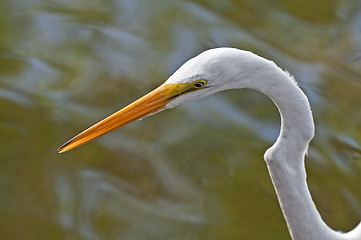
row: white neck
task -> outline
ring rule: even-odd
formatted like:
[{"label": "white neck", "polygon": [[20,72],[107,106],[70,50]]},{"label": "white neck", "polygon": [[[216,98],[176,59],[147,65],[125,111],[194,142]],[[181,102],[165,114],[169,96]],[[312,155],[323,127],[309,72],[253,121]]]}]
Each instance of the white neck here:
[{"label": "white neck", "polygon": [[314,134],[314,126],[313,119],[309,103],[306,96],[296,84],[292,77],[275,66],[279,69],[278,74],[270,76],[256,76],[257,80],[264,83],[258,84],[251,83],[252,88],[262,92],[272,99],[277,106],[281,116],[281,132],[275,144],[265,152],[265,158],[271,179],[275,189],[284,216],[291,235],[292,239],[297,240],[322,240],[345,239],[354,239],[333,230],[327,226],[320,216],[312,199],[307,185],[304,158],[307,151],[308,145]]},{"label": "white neck", "polygon": [[265,154],[265,159],[280,205],[291,235],[294,240],[332,240],[336,239],[361,240],[361,224],[354,230],[348,234],[344,234],[334,231],[325,224],[317,210],[307,186],[304,159],[309,144],[314,134],[314,123],[308,100],[291,76],[283,71],[274,63],[249,52],[230,48],[219,48],[206,51],[190,60],[174,73],[166,83],[168,84],[191,83],[196,79],[206,79],[210,81],[210,85],[203,90],[185,94],[167,104],[167,108],[173,107],[183,102],[206,96],[223,90],[237,88],[249,88],[257,90],[265,94],[272,99],[277,106],[281,116],[281,132],[276,142]]}]

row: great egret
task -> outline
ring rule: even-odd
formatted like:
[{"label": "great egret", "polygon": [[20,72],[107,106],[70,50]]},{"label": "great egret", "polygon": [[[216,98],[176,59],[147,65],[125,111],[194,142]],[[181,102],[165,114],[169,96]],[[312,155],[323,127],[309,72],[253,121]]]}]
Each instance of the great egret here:
[{"label": "great egret", "polygon": [[258,56],[250,52],[231,48],[216,48],[204,52],[185,63],[163,84],[151,92],[117,112],[89,128],[73,138],[58,148],[59,153],[65,152],[88,142],[115,129],[137,120],[175,106],[186,101],[197,99],[223,90],[237,88],[249,88],[257,90],[271,98],[278,108],[281,118],[281,129],[280,134],[273,146],[266,151],[264,158],[292,239],[297,240],[331,240],[335,239],[350,240],[361,240],[361,223],[351,232],[343,233],[332,230],[322,219],[312,199],[307,185],[304,159],[309,143],[314,135],[314,125],[313,118],[307,97],[299,87],[292,76],[278,67],[275,63]]}]

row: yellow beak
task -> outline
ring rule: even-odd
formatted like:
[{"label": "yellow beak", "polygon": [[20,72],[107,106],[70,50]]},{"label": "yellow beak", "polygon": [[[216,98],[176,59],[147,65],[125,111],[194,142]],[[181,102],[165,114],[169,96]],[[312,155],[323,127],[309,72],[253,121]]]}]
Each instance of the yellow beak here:
[{"label": "yellow beak", "polygon": [[61,146],[57,149],[60,154],[82,145],[109,132],[128,124],[132,122],[165,109],[167,104],[190,89],[188,84],[180,84],[168,85],[162,84],[161,86],[132,103],[115,113],[92,126],[79,134]]}]

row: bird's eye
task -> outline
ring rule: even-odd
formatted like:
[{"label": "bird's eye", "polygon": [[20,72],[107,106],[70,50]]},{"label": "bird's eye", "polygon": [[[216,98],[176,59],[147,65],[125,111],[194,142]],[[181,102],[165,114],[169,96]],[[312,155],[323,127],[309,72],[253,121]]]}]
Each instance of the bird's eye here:
[{"label": "bird's eye", "polygon": [[206,83],[207,82],[202,80],[200,81],[195,82],[193,86],[195,87],[193,88],[202,88]]}]

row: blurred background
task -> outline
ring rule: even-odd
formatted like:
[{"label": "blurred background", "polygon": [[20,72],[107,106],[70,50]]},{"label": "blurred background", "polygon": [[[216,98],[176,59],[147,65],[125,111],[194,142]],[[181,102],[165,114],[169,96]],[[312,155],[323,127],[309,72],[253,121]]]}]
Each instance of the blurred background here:
[{"label": "blurred background", "polygon": [[251,51],[270,59],[293,74],[310,99],[316,125],[316,136],[311,143],[306,165],[310,190],[323,219],[334,229],[345,231],[352,229],[361,219],[361,2],[357,0],[240,0],[198,0],[190,1],[138,0],[1,0],[0,8],[0,239],[68,240],[83,239],[120,239],[124,240],[197,239],[290,239],[280,208],[263,159],[264,152],[276,139],[279,129],[279,116],[276,108],[270,100],[260,93],[249,90],[232,90],[189,103],[134,123],[75,150],[59,155],[55,149],[84,129],[160,85],[186,60],[209,48],[229,46]]}]

